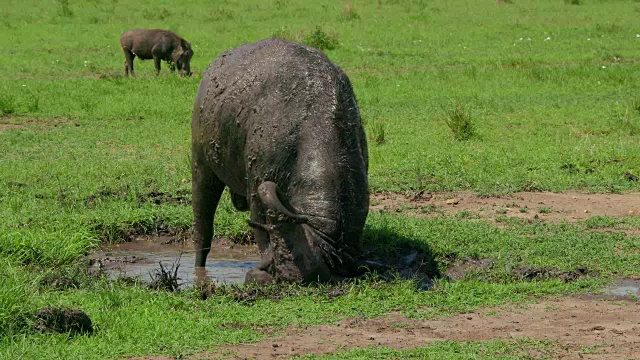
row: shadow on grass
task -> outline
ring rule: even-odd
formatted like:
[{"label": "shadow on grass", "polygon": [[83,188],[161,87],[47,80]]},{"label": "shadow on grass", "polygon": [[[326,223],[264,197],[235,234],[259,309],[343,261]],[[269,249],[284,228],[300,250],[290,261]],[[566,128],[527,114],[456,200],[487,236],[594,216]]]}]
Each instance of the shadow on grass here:
[{"label": "shadow on grass", "polygon": [[442,277],[439,266],[429,245],[416,239],[412,239],[397,232],[384,224],[372,226],[366,226],[363,235],[363,252],[359,259],[362,275],[372,273],[386,280],[399,279],[415,281],[418,287],[423,290],[430,288],[433,279]]}]

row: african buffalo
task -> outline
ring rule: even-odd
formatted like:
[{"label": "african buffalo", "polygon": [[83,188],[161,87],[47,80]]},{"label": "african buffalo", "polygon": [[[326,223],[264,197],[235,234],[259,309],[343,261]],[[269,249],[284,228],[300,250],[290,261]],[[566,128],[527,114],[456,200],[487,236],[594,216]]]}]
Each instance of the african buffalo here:
[{"label": "african buffalo", "polygon": [[278,39],[268,39],[229,50],[222,54],[209,66],[199,86],[192,114],[192,170],[194,229],[197,267],[204,267],[211,245],[215,212],[225,186],[229,188],[234,208],[244,211],[250,210],[250,220],[261,254],[261,263],[247,274],[247,281],[267,282],[278,281],[323,281],[353,274],[357,267],[355,259],[361,248],[361,236],[367,215],[369,198],[367,172],[368,168],[367,142],[351,84],[344,72],[321,52],[313,48]]}]

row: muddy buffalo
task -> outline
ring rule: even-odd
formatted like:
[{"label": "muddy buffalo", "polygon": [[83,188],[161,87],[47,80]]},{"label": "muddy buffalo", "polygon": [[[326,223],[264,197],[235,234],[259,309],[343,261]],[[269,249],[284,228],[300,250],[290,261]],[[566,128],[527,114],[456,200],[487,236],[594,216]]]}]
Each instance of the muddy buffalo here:
[{"label": "muddy buffalo", "polygon": [[368,211],[368,160],[366,139],[351,83],[343,71],[317,49],[278,39],[268,39],[227,51],[221,55],[209,66],[199,86],[192,115],[192,163],[194,234],[197,267],[204,267],[212,240],[214,215],[225,186],[229,188],[233,205],[237,210],[250,211],[250,220],[261,254],[261,263],[247,274],[247,281],[267,282],[276,281],[323,281],[350,275],[356,270],[356,257],[361,249],[361,235]]},{"label": "muddy buffalo", "polygon": [[142,60],[153,59],[156,71],[156,74],[160,72],[161,66],[160,64],[161,60],[167,61],[172,72],[177,67],[179,72],[191,76],[190,63],[193,52],[190,43],[185,40],[174,33],[166,30],[158,30],[136,29],[127,31],[121,35],[120,42],[126,59],[125,64],[125,76],[130,74],[135,77],[133,61],[136,56]]}]

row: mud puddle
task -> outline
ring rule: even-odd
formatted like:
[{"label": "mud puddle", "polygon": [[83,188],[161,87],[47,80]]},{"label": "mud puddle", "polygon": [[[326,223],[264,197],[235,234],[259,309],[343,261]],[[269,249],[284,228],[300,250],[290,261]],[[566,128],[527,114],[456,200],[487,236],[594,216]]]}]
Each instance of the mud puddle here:
[{"label": "mud puddle", "polygon": [[633,297],[640,298],[640,279],[632,279],[625,278],[621,279],[618,279],[615,283],[604,288],[603,290],[606,294],[613,295],[617,297]]},{"label": "mud puddle", "polygon": [[160,262],[166,268],[170,268],[175,264],[179,264],[177,275],[181,285],[195,284],[196,280],[210,280],[222,283],[243,283],[247,271],[256,266],[259,260],[259,254],[256,246],[235,244],[222,240],[213,241],[206,268],[195,270],[195,253],[193,249],[193,243],[188,241],[177,241],[176,236],[161,235],[159,236],[139,236],[132,241],[103,247],[93,253],[87,257],[92,266],[105,272],[113,278],[122,277],[134,277],[149,282],[153,280],[151,274],[160,267]]}]

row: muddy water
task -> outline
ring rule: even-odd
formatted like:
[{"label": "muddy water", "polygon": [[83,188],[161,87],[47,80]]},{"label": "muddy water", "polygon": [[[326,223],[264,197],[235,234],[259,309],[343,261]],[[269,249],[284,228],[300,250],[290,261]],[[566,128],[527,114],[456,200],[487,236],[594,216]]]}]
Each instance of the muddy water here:
[{"label": "muddy water", "polygon": [[618,279],[615,283],[608,286],[603,289],[605,293],[616,296],[623,297],[635,297],[640,298],[640,279]]},{"label": "muddy water", "polygon": [[[146,281],[152,281],[152,276],[159,267],[160,262],[165,268],[169,268],[179,260],[178,276],[180,284],[185,285],[194,284],[196,280],[195,255],[192,242],[176,241],[175,237],[169,236],[144,236],[129,242],[106,246],[88,256],[89,260],[95,268],[100,268],[114,278],[121,276],[136,277]],[[207,279],[218,282],[233,283],[240,283],[244,282],[246,272],[257,265],[259,258],[256,246],[230,244],[223,240],[214,241],[205,269],[198,269],[197,274],[198,280]]]}]

